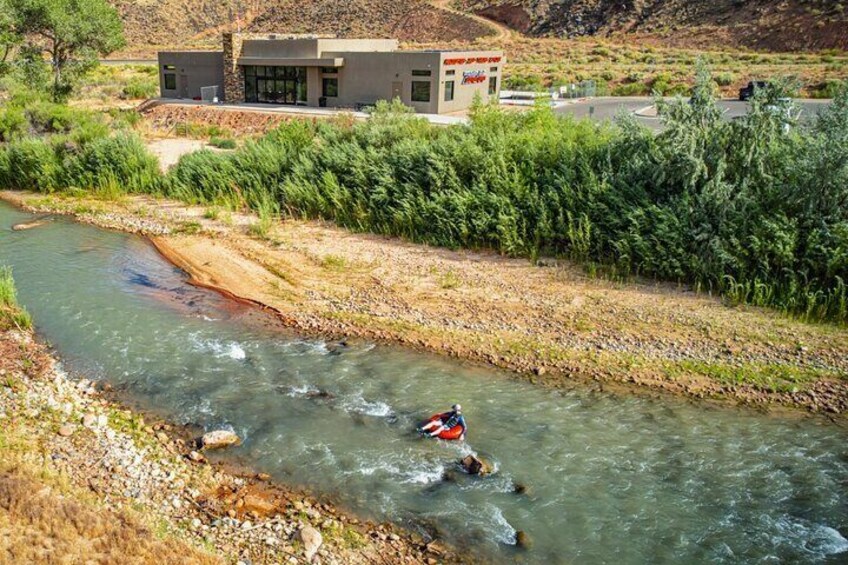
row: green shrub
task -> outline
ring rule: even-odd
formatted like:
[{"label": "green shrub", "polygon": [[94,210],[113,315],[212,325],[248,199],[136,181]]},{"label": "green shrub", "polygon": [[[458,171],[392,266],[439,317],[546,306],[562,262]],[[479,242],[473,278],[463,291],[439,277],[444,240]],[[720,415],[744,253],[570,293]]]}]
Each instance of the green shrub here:
[{"label": "green shrub", "polygon": [[235,140],[230,138],[212,137],[209,142],[209,144],[220,149],[224,149],[231,150],[236,148],[237,144]]},{"label": "green shrub", "polygon": [[61,162],[53,145],[47,141],[34,138],[26,138],[14,141],[4,150],[5,158],[0,164],[3,168],[0,172],[0,178],[3,186],[16,189],[50,192],[60,188],[59,177],[62,171]]},{"label": "green shrub", "polygon": [[620,84],[614,87],[611,92],[611,96],[643,96],[649,94],[650,89],[647,84],[640,82],[628,83]]},{"label": "green shrub", "polygon": [[730,72],[723,72],[716,75],[715,78],[716,83],[720,86],[731,86],[737,80],[734,74]]},{"label": "green shrub", "polygon": [[0,141],[8,141],[27,134],[29,127],[29,122],[22,107],[15,105],[9,105],[4,108],[0,109]]},{"label": "green shrub", "polygon": [[121,92],[121,97],[127,99],[145,99],[155,97],[158,93],[159,86],[157,81],[158,77],[154,76],[131,78],[128,83],[124,86]]},{"label": "green shrub", "polygon": [[11,326],[26,330],[32,327],[32,320],[26,309],[19,305],[17,298],[17,292],[12,274],[11,268],[7,267],[0,267],[0,329],[4,329]]},{"label": "green shrub", "polygon": [[106,191],[113,196],[118,188],[123,192],[133,192],[152,191],[157,185],[159,174],[158,162],[154,156],[149,153],[141,140],[136,135],[121,134],[98,139],[85,146],[78,156],[65,167],[66,176],[63,180],[63,186]]}]

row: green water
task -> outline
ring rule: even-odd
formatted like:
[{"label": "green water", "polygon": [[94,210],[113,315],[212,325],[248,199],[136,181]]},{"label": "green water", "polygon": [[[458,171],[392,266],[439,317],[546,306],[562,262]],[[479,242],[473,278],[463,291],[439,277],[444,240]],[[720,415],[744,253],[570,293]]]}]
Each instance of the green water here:
[{"label": "green water", "polygon": [[[816,420],[775,418],[738,410],[710,408],[672,399],[657,400],[595,393],[582,388],[564,392],[541,390],[494,371],[436,357],[360,342],[339,346],[278,329],[261,314],[187,285],[182,273],[163,261],[145,240],[60,219],[28,232],[11,232],[10,225],[33,217],[0,203],[0,264],[12,265],[22,301],[33,314],[38,332],[54,346],[70,374],[111,381],[131,401],[180,423],[194,423],[205,428],[230,427],[246,440],[229,454],[284,481],[313,489],[367,516],[399,522],[427,534],[437,532],[485,560],[548,563],[723,563],[848,562],[848,433],[843,427]],[[420,440],[411,431],[418,420],[455,402],[463,404],[470,428],[465,444]],[[472,451],[490,458],[498,472],[483,480],[460,474],[451,482],[441,480],[461,455]],[[529,552],[513,547],[516,530],[525,530],[535,543]],[[515,482],[529,486],[529,496],[513,493]],[[314,391],[327,391],[333,397],[315,397]]]}]

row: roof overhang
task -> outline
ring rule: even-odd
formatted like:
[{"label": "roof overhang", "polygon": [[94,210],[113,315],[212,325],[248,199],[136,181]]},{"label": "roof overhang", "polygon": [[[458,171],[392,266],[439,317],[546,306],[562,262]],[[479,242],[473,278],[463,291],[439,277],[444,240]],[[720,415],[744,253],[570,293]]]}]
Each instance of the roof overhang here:
[{"label": "roof overhang", "polygon": [[246,66],[288,66],[311,67],[340,67],[344,66],[344,58],[339,57],[335,58],[278,58],[256,57],[240,57],[237,62],[238,65]]}]

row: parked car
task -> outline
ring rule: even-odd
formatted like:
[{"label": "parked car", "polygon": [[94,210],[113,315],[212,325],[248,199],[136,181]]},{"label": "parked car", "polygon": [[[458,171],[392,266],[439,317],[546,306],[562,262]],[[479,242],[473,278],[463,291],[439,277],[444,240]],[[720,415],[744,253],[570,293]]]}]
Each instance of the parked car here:
[{"label": "parked car", "polygon": [[746,87],[740,89],[739,94],[739,101],[749,101],[755,94],[757,90],[766,88],[768,86],[768,82],[764,81],[750,81]]}]

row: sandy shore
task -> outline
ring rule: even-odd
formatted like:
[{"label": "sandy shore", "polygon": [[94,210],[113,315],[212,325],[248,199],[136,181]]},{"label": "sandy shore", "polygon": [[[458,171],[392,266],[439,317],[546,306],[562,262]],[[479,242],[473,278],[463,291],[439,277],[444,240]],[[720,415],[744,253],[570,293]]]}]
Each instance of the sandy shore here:
[{"label": "sandy shore", "polygon": [[366,234],[357,234],[318,222],[283,220],[262,233],[251,216],[145,197],[132,197],[109,202],[3,191],[2,198],[35,211],[75,214],[83,222],[148,235],[162,254],[189,273],[193,282],[263,306],[276,313],[285,324],[305,332],[335,336],[360,336],[491,364],[545,386],[567,386],[576,381],[590,381],[601,387],[681,394],[700,399],[716,399],[766,408],[786,406],[832,415],[844,414],[848,408],[848,329],[824,324],[807,324],[761,308],[729,307],[716,298],[658,283],[615,283],[588,277],[580,268],[564,261],[543,260],[538,265],[485,252],[449,251]]},{"label": "sandy shore", "polygon": [[210,464],[182,430],[163,422],[146,422],[144,417],[116,403],[91,381],[68,379],[49,352],[27,332],[14,329],[0,330],[0,563],[175,563],[174,555],[180,555],[179,563],[312,563],[365,564],[457,562],[457,558],[443,544],[424,540],[386,524],[362,523],[354,516],[304,494],[271,482],[269,477]]}]

